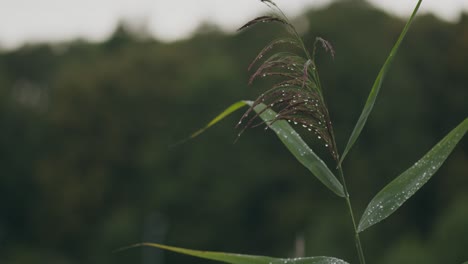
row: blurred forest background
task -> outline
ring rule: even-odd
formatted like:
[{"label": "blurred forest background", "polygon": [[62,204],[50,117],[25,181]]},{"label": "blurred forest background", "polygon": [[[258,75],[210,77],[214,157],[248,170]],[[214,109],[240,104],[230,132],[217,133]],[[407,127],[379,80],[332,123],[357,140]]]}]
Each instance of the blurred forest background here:
[{"label": "blurred forest background", "polygon": [[[201,260],[150,249],[134,249],[118,253],[111,251],[138,242],[159,242],[183,247],[286,257],[293,255],[297,237],[304,237],[306,255],[329,255],[356,262],[351,226],[344,202],[323,186],[289,154],[273,133],[262,128],[249,130],[233,145],[237,132],[234,127],[242,113],[234,115],[193,141],[170,149],[172,144],[199,128],[231,103],[241,99],[253,99],[269,84],[268,80],[256,82],[253,87],[247,87],[247,66],[265,44],[284,33],[279,25],[261,25],[241,33],[229,35],[208,24],[202,25],[191,38],[167,45],[123,25],[104,43],[75,42],[58,44],[34,44],[0,54],[0,263],[115,263],[207,263]],[[386,184],[410,166],[468,115],[468,14],[464,14],[457,23],[444,22],[431,15],[420,16],[413,25],[387,77],[380,97],[363,134],[344,165],[356,213],[360,215],[371,198]],[[360,1],[339,1],[325,8],[311,10],[295,20],[298,26],[304,28],[304,40],[311,46],[317,35],[329,40],[337,51],[335,61],[322,51],[319,57],[319,67],[339,144],[342,149],[358,117],[374,79],[406,21],[391,16]],[[430,182],[389,219],[363,233],[365,252],[370,263],[459,263],[468,260],[468,142],[465,138]],[[326,156],[321,146],[315,144],[316,150]]]}]

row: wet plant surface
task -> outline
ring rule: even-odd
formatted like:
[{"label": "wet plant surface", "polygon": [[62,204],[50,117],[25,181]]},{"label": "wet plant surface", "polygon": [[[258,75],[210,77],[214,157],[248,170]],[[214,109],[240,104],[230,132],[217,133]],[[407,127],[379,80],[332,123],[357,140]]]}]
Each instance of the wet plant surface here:
[{"label": "wet plant surface", "polygon": [[[360,116],[341,155],[338,149],[330,115],[325,99],[316,61],[316,53],[319,46],[329,53],[333,60],[335,51],[331,43],[321,37],[316,37],[311,54],[307,49],[301,37],[281,9],[272,0],[261,0],[272,10],[272,15],[254,18],[239,29],[244,30],[260,23],[278,23],[285,27],[290,36],[273,41],[260,51],[248,68],[254,72],[249,79],[249,85],[257,79],[265,77],[278,77],[275,84],[253,101],[241,101],[232,105],[201,130],[193,134],[191,138],[195,137],[228,115],[244,106],[249,107],[237,125],[240,130],[238,137],[248,128],[264,126],[266,130],[272,129],[293,156],[328,188],[345,201],[354,231],[356,254],[361,264],[366,264],[365,251],[360,239],[361,232],[387,218],[412,196],[434,175],[468,130],[468,118],[464,120],[417,162],[387,185],[372,199],[358,222],[355,217],[343,170],[342,163],[360,135],[374,106],[385,76],[422,2],[419,0],[413,12],[377,76]],[[289,263],[294,264],[333,263],[337,264],[348,262],[332,257],[316,257],[285,259],[278,259],[269,257],[197,251],[144,242],[130,247],[148,246],[160,248],[184,254],[236,264],[270,264]],[[328,166],[301,137],[294,127],[298,127],[314,135],[315,140],[322,142],[335,162],[333,172]],[[290,46],[287,50],[275,51],[279,46]]]}]

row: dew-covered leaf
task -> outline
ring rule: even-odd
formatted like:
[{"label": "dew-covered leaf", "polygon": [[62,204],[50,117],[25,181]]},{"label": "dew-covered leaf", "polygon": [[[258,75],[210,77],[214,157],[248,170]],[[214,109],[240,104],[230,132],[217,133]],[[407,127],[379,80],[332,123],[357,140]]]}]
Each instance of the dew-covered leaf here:
[{"label": "dew-covered leaf", "polygon": [[406,24],[397,41],[393,47],[390,53],[380,71],[374,83],[366,102],[362,112],[353,130],[343,153],[340,160],[340,164],[343,161],[354,144],[359,136],[372,110],[381,87],[386,74],[397,52],[399,47],[405,36],[418,10],[422,0],[419,0],[410,18]]},{"label": "dew-covered leaf", "polygon": [[264,256],[259,256],[239,254],[218,252],[193,250],[163,245],[159,244],[151,243],[142,243],[121,249],[123,250],[131,248],[146,246],[147,247],[153,247],[170,251],[183,254],[211,260],[234,264],[349,264],[342,260],[336,258],[330,257],[313,257],[289,259],[277,258],[270,257]]},{"label": "dew-covered leaf", "polygon": [[371,201],[365,211],[359,223],[358,231],[361,232],[373,225],[385,219],[398,209],[401,205],[413,195],[433,176],[468,130],[468,118],[467,118],[429,151],[429,152],[411,167],[382,189]]},{"label": "dew-covered leaf", "polygon": [[[339,196],[343,197],[345,196],[342,184],[338,180],[323,161],[314,152],[304,141],[296,131],[291,126],[286,120],[278,120],[271,122],[276,119],[277,113],[271,109],[267,108],[265,104],[259,104],[254,107],[254,111],[258,113],[263,121],[276,133],[279,138],[291,153],[295,156],[298,161],[311,171],[313,175],[319,179],[322,183]],[[251,106],[254,102],[246,102]]]},{"label": "dew-covered leaf", "polygon": [[350,264],[347,262],[333,257],[329,257],[321,256],[319,257],[306,257],[302,258],[284,259],[278,259],[270,263],[271,264]]}]

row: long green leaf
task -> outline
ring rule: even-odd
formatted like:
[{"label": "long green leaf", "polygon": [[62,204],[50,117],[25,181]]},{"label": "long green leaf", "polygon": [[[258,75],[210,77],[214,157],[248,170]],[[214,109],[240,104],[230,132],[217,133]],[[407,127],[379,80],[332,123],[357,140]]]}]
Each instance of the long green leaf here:
[{"label": "long green leaf", "polygon": [[385,76],[409,28],[421,4],[422,0],[419,0],[411,16],[406,24],[397,41],[393,47],[390,53],[380,71],[374,83],[362,112],[353,130],[343,153],[340,160],[340,164],[343,161],[361,133],[369,115],[370,115],[383,82]]},{"label": "long green leaf", "polygon": [[[254,109],[257,113],[261,113],[260,116],[271,129],[276,133],[279,138],[288,149],[297,159],[297,160],[313,173],[322,183],[339,196],[343,197],[345,196],[343,186],[337,179],[327,166],[313,151],[304,141],[296,131],[291,127],[289,123],[283,120],[279,120],[272,123],[268,121],[274,120],[277,113],[270,109],[265,110],[266,106],[263,104],[259,104]],[[246,102],[251,106],[252,102]]]},{"label": "long green leaf", "polygon": [[391,215],[394,212],[407,200],[419,190],[436,172],[447,158],[457,144],[463,137],[468,130],[468,117],[436,145],[423,157],[411,167],[382,189],[371,201],[365,211],[359,223],[358,231],[361,232]]},{"label": "long green leaf", "polygon": [[212,120],[204,127],[201,129],[192,134],[189,138],[190,139],[197,137],[199,135],[209,128],[217,123],[223,119],[227,116],[241,108],[247,105],[246,101],[240,101],[233,104],[226,109]]},{"label": "long green leaf", "polygon": [[270,264],[350,264],[347,262],[333,257],[329,257],[321,256],[319,257],[306,257],[302,258],[284,259],[277,259]]},{"label": "long green leaf", "polygon": [[342,260],[336,258],[328,257],[316,257],[300,258],[290,259],[276,258],[264,256],[259,256],[238,254],[218,252],[206,251],[201,251],[181,248],[175,247],[152,243],[141,243],[122,249],[122,250],[130,248],[145,246],[158,248],[196,257],[212,260],[234,264],[349,264]]},{"label": "long green leaf", "polygon": [[209,128],[217,123],[229,115],[241,108],[247,105],[246,101],[239,101],[231,105],[222,112],[201,129],[200,129],[192,134],[187,138],[180,141],[170,146],[173,147],[185,143],[185,142],[198,136],[204,132]]},{"label": "long green leaf", "polygon": [[[326,165],[308,146],[294,129],[285,121],[280,120],[269,125],[270,126],[293,155],[307,168],[324,184],[339,196],[345,197],[343,187]],[[196,137],[215,124],[230,114],[247,105],[251,105],[254,103],[250,101],[240,101],[233,104],[217,116],[204,127],[191,135],[189,139]],[[274,111],[269,109],[265,111],[262,110],[266,107],[263,103],[255,107],[254,109],[257,113],[264,112],[259,115],[266,122],[273,120],[276,115]]]},{"label": "long green leaf", "polygon": [[192,256],[223,262],[235,264],[268,264],[272,262],[277,259],[273,258],[264,256],[257,256],[227,253],[220,252],[202,251],[188,249],[175,247],[153,243],[140,243],[129,247],[123,248],[123,250],[136,247],[148,246],[149,247],[154,247],[174,252]]}]

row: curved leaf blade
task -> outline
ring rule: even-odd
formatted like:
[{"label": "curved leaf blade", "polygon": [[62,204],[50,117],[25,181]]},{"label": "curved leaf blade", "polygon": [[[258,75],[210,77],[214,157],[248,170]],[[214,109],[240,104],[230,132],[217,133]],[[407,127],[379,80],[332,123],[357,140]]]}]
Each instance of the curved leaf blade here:
[{"label": "curved leaf blade", "polygon": [[187,141],[192,139],[198,136],[217,123],[229,115],[248,104],[244,101],[238,101],[227,108],[213,119],[206,125],[202,128],[191,134],[188,138],[181,140],[174,144],[170,147],[174,147],[184,143]]},{"label": "curved leaf blade", "polygon": [[402,204],[418,191],[436,172],[444,162],[452,151],[468,130],[468,118],[467,118],[438,143],[423,157],[411,167],[382,189],[372,200],[367,207],[360,221],[357,232],[361,232],[373,225],[385,219],[398,209]]},{"label": "curved leaf blade", "polygon": [[265,256],[259,256],[239,254],[218,252],[208,251],[201,251],[182,248],[175,247],[153,243],[142,243],[121,249],[123,250],[131,248],[146,246],[149,247],[153,247],[200,258],[212,260],[234,264],[350,264],[340,259],[329,257],[316,257],[302,258],[290,259],[276,258]]},{"label": "curved leaf blade", "polygon": [[178,253],[192,256],[201,258],[223,262],[235,264],[268,264],[272,262],[277,259],[273,258],[264,256],[258,256],[238,254],[218,252],[194,250],[176,247],[153,243],[140,243],[121,249],[124,250],[131,248],[147,246],[145,247],[153,247],[170,251]]},{"label": "curved leaf blade", "polygon": [[[322,160],[318,157],[302,139],[296,131],[285,121],[280,120],[268,125],[275,131],[275,132],[281,140],[294,156],[320,180],[324,184],[335,193],[339,196],[343,197],[345,196],[342,184],[337,179]],[[195,132],[187,139],[177,144],[196,137],[212,126],[220,121],[227,116],[241,108],[247,105],[252,106],[253,102],[251,101],[241,101],[234,103],[208,123],[205,127]],[[269,120],[273,120],[276,114],[273,110],[268,109],[259,115],[267,124]],[[266,106],[263,104],[259,104],[253,109],[258,113],[262,112]]]},{"label": "curved leaf blade", "polygon": [[[257,113],[261,113],[260,116],[265,123],[276,133],[279,138],[291,153],[295,156],[298,161],[311,171],[314,176],[318,178],[321,182],[336,194],[341,197],[345,197],[343,186],[327,166],[324,161],[320,159],[304,141],[297,132],[293,129],[289,123],[283,120],[279,120],[272,123],[268,121],[274,120],[277,113],[270,109],[265,109],[267,105],[260,104],[253,108]],[[246,102],[251,106],[253,102]]]},{"label": "curved leaf blade", "polygon": [[201,129],[193,133],[189,138],[190,139],[197,137],[199,135],[209,128],[217,123],[229,115],[241,108],[247,105],[245,101],[238,101],[230,106],[213,119],[204,127]]},{"label": "curved leaf blade", "polygon": [[332,257],[326,257],[322,256],[320,257],[307,257],[303,258],[285,259],[279,259],[272,262],[271,264],[349,264],[348,262]]},{"label": "curved leaf blade", "polygon": [[376,78],[361,114],[353,130],[343,153],[340,160],[341,164],[343,161],[361,133],[372,110],[386,74],[393,60],[396,55],[401,43],[403,40],[421,4],[422,0],[419,0],[411,16],[407,22],[397,41],[393,47],[390,53],[381,69]]}]

